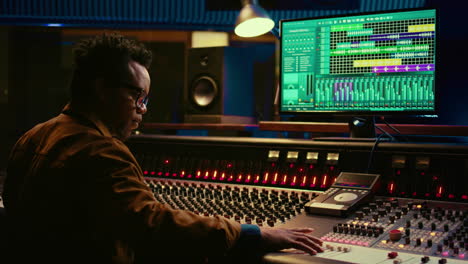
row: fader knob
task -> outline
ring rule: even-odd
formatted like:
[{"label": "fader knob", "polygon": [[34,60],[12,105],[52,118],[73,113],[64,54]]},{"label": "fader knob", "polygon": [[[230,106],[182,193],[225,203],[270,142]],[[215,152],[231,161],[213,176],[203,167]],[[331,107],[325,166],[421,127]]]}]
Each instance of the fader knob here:
[{"label": "fader knob", "polygon": [[361,220],[364,216],[364,213],[361,211],[357,211],[356,214],[357,218]]},{"label": "fader knob", "polygon": [[433,244],[431,239],[428,239],[427,242],[427,247],[432,247]]}]

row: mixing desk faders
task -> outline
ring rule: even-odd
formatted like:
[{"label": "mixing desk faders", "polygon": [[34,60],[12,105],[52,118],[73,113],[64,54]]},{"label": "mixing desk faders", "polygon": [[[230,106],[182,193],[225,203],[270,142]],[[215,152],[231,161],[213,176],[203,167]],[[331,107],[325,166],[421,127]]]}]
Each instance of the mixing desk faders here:
[{"label": "mixing desk faders", "polygon": [[[141,165],[146,180],[157,200],[174,208],[191,211],[202,216],[224,217],[240,223],[254,224],[265,227],[282,227],[287,228],[314,227],[314,235],[324,241],[325,252],[312,256],[295,251],[289,251],[266,254],[263,260],[267,263],[308,263],[417,264],[422,263],[439,264],[443,263],[468,264],[468,144],[393,143],[384,141],[375,148],[375,144],[363,142],[315,142],[310,140],[245,138],[199,137],[141,135],[130,138],[127,143]],[[369,169],[369,156],[373,161]]]}]

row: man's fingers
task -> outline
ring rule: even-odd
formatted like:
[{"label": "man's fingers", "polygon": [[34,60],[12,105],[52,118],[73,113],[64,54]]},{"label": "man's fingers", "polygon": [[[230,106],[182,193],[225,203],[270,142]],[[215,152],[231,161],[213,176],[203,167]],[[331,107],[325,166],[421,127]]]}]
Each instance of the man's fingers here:
[{"label": "man's fingers", "polygon": [[306,233],[310,233],[316,230],[312,228],[291,228],[293,229],[289,229],[296,232]]},{"label": "man's fingers", "polygon": [[318,252],[322,252],[324,251],[322,247],[321,246],[320,239],[318,243],[317,240],[315,237],[309,235],[303,234],[305,235],[299,236],[296,239],[296,240],[307,245],[312,248],[316,251]]},{"label": "man's fingers", "polygon": [[294,240],[292,247],[293,247],[297,249],[301,250],[311,255],[316,255],[317,253],[317,251],[309,245],[307,244],[296,240],[295,242]]}]

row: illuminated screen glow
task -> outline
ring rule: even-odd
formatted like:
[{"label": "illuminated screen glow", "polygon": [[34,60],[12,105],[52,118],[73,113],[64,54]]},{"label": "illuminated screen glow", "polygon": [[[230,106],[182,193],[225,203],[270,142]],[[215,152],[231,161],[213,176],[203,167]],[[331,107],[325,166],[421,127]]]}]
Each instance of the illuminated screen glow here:
[{"label": "illuminated screen glow", "polygon": [[436,11],[432,9],[336,17],[284,20],[280,21],[281,33],[281,91],[281,111],[293,113],[298,112],[362,112],[366,113],[379,112],[407,112],[434,113],[436,96],[435,88],[436,26]]}]

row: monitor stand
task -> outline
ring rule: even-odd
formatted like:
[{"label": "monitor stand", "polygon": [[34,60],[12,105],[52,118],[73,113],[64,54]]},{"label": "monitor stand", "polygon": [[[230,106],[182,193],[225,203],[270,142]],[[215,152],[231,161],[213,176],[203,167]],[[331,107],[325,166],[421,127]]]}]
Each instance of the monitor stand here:
[{"label": "monitor stand", "polygon": [[[378,138],[376,137],[375,128],[375,116],[363,116],[359,117],[352,117],[348,123],[350,137],[322,137],[314,138],[315,141],[335,141],[358,142],[376,142]],[[379,142],[386,141],[391,141],[391,138],[380,137]]]}]

